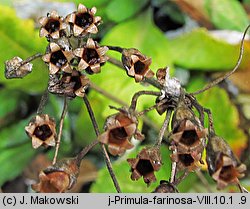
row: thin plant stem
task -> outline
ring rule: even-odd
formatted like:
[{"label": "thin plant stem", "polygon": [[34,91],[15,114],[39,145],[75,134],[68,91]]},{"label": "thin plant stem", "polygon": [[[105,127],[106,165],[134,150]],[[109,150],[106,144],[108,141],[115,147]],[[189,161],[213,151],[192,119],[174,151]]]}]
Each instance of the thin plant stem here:
[{"label": "thin plant stem", "polygon": [[209,193],[212,193],[213,192],[211,188],[210,187],[209,183],[205,177],[204,177],[203,173],[199,170],[198,171],[197,169],[196,174],[206,188]]},{"label": "thin plant stem", "polygon": [[[118,182],[114,173],[110,159],[104,144],[100,142],[99,143],[101,147],[104,158],[109,172],[115,187],[118,193],[121,193],[121,190]],[[87,109],[91,120],[97,137],[101,134],[100,133],[97,122],[95,118],[94,113],[90,104],[87,98],[87,96],[84,96],[83,99],[85,103]]]},{"label": "thin plant stem", "polygon": [[41,114],[43,112],[43,108],[44,108],[47,102],[48,98],[48,93],[49,95],[48,89],[47,87],[45,91],[44,91],[42,96],[37,110],[37,114]]},{"label": "thin plant stem", "polygon": [[199,90],[192,93],[190,94],[195,95],[196,95],[201,93],[213,87],[221,82],[233,74],[239,67],[241,63],[244,51],[244,42],[246,34],[250,27],[250,25],[248,25],[243,34],[243,36],[241,40],[240,47],[240,53],[236,64],[232,71],[231,71],[227,73],[223,76],[220,77],[211,82],[203,88]]},{"label": "thin plant stem", "polygon": [[43,54],[39,53],[36,54],[32,56],[27,58],[20,63],[20,65],[24,65],[34,60],[43,56]]},{"label": "thin plant stem", "polygon": [[[162,88],[161,84],[155,79],[153,78],[144,78],[143,82],[144,80],[144,82],[149,84],[159,89],[163,89]],[[108,62],[109,62],[114,65],[115,65],[120,68],[124,70],[125,70],[125,69],[122,63],[118,60],[114,58],[109,56]]]},{"label": "thin plant stem", "polygon": [[76,159],[77,165],[80,166],[82,160],[89,151],[100,142],[98,140],[94,140],[93,142],[83,148],[80,152],[80,153],[77,154]]},{"label": "thin plant stem", "polygon": [[187,170],[185,170],[183,175],[182,175],[172,183],[175,185],[176,185],[176,186],[186,178],[190,172]]},{"label": "thin plant stem", "polygon": [[[170,181],[171,184],[175,182],[176,175],[177,171],[177,162],[172,162],[171,168]],[[173,150],[173,151],[174,156],[177,152],[177,149],[176,148]]]},{"label": "thin plant stem", "polygon": [[56,141],[55,152],[54,157],[52,163],[53,166],[56,162],[59,149],[62,135],[64,121],[67,111],[68,104],[67,97],[64,97],[64,103],[62,112],[59,124],[59,129],[58,136]]},{"label": "thin plant stem", "polygon": [[143,95],[149,95],[160,96],[161,94],[160,92],[148,91],[138,91],[140,92],[136,92],[133,96],[131,102],[131,106],[130,104],[129,110],[132,112],[134,112],[136,109],[137,102],[139,97]]},{"label": "thin plant stem", "polygon": [[237,184],[241,193],[249,193],[249,191],[239,183]]},{"label": "thin plant stem", "polygon": [[118,46],[107,46],[109,49],[110,50],[122,53],[123,52],[123,48],[122,48]]},{"label": "thin plant stem", "polygon": [[172,111],[173,110],[167,110],[166,116],[163,124],[160,130],[157,140],[155,144],[155,146],[159,148],[161,146],[162,140],[164,136],[166,130],[169,124],[170,119]]},{"label": "thin plant stem", "polygon": [[134,115],[137,117],[139,117],[150,111],[154,110],[158,105],[159,104],[156,104],[147,108],[142,111],[139,112]]}]

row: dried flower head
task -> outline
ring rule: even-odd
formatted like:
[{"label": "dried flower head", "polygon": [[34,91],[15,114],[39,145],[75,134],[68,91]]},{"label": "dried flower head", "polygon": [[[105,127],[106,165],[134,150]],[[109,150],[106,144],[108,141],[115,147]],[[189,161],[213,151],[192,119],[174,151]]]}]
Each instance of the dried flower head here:
[{"label": "dried flower head", "polygon": [[55,146],[56,130],[55,125],[56,127],[55,121],[46,114],[40,114],[42,115],[37,115],[30,121],[29,125],[25,127],[25,130],[28,135],[32,140],[32,145],[35,149],[42,145],[47,146]]},{"label": "dried flower head", "polygon": [[74,159],[66,159],[61,161],[60,161],[54,165],[49,167],[43,171],[40,172],[39,177],[40,181],[38,184],[34,184],[32,185],[32,189],[37,192],[44,193],[61,193],[72,188],[76,182],[79,172],[79,167],[76,160]]},{"label": "dried flower head", "polygon": [[48,51],[43,57],[42,56],[43,61],[49,65],[49,68],[50,74],[55,74],[61,70],[64,72],[71,73],[72,71],[72,69],[70,65],[70,62],[74,56],[72,51],[65,50],[62,48],[57,44],[53,42],[49,44]]},{"label": "dried flower head", "polygon": [[89,85],[89,79],[79,71],[73,70],[72,73],[64,73],[61,75],[50,75],[48,90],[51,93],[66,96],[70,98],[75,98],[76,96],[83,97],[84,97],[86,91]]},{"label": "dried flower head", "polygon": [[15,56],[17,57],[13,57],[11,60],[7,60],[5,63],[5,76],[7,79],[16,78],[22,78],[26,76],[28,74],[32,72],[32,65],[33,64],[29,63],[22,64],[23,60],[19,57]]},{"label": "dried flower head", "polygon": [[160,183],[160,185],[156,187],[156,189],[152,192],[155,193],[178,193],[178,190],[175,188],[176,187],[169,182],[164,180],[161,180]]},{"label": "dried flower head", "polygon": [[[204,164],[202,160],[202,153],[196,152],[197,151],[193,151],[189,153],[174,153],[170,156],[172,161],[177,163],[178,172],[179,171],[183,170],[194,171],[200,169],[202,164]],[[171,147],[172,151],[174,149],[173,146]]]},{"label": "dried flower head", "polygon": [[205,146],[205,139],[206,133],[205,129],[202,128],[196,124],[189,120],[185,119],[180,122],[180,123],[174,130],[172,135],[170,137],[174,142],[177,148],[177,152],[182,153],[187,153],[195,151],[201,154]]},{"label": "dried flower head", "polygon": [[209,172],[212,177],[217,183],[217,185],[218,189],[222,189],[226,187],[227,185],[231,184],[235,184],[239,183],[238,177],[239,178],[245,177],[244,176],[244,172],[246,171],[246,167],[244,164],[240,163],[233,153],[230,147],[223,138],[222,138],[218,136],[213,133],[211,133],[209,137],[209,139],[206,150],[207,150],[206,161],[207,161],[208,167]]},{"label": "dried flower head", "polygon": [[101,65],[103,65],[108,59],[108,57],[104,54],[108,51],[108,47],[104,46],[105,47],[100,47],[97,42],[96,43],[93,39],[89,38],[87,41],[87,43],[81,48],[79,48],[75,49],[74,53],[78,58],[79,56],[80,60],[78,66],[78,70],[86,70],[87,73],[91,74],[95,73],[99,73],[101,69]]},{"label": "dried flower head", "polygon": [[79,4],[77,12],[74,12],[70,14],[66,17],[66,22],[68,22],[70,24],[73,31],[74,36],[84,36],[87,34],[95,34],[98,32],[98,28],[96,27],[100,24],[101,20],[101,17],[97,16],[95,16],[96,11],[97,11],[95,7],[93,7],[90,9],[86,8],[83,4]]},{"label": "dried flower head", "polygon": [[151,148],[145,148],[142,150],[140,152],[135,159],[127,159],[127,160],[131,167],[131,173],[132,171],[131,178],[133,180],[137,180],[141,177],[143,177],[145,183],[148,185],[151,183],[156,181],[156,176],[155,178],[154,172],[159,170],[161,166],[161,156],[158,148],[153,147]]},{"label": "dried flower head", "polygon": [[140,140],[142,140],[143,139],[143,135],[138,131],[137,126],[138,122],[136,118],[126,112],[120,112],[107,118],[105,125],[105,132],[100,135],[99,134],[98,140],[103,143],[108,145],[108,149],[111,154],[114,155],[121,155],[128,149],[130,149],[134,147],[131,141],[132,136],[136,136],[134,137]]},{"label": "dried flower head", "polygon": [[138,50],[133,48],[129,48],[131,49],[123,49],[122,54],[122,63],[126,70],[128,75],[135,78],[135,81],[138,82],[142,81],[145,77],[149,78],[154,76],[154,72],[153,71],[149,69],[149,67],[152,61],[151,62],[151,58],[148,58],[144,55]]},{"label": "dried flower head", "polygon": [[53,11],[50,13],[48,13],[47,17],[41,17],[39,20],[39,22],[42,26],[40,30],[40,37],[45,37],[49,38],[50,37],[54,39],[59,39],[62,35],[67,26],[66,22],[65,24],[63,18],[58,15],[57,11]]}]

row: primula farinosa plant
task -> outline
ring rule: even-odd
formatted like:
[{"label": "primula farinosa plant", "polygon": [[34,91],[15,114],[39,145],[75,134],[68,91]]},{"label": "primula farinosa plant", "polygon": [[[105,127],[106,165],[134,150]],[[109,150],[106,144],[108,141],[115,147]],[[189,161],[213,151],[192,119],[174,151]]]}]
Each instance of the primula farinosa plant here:
[{"label": "primula farinosa plant", "polygon": [[[210,110],[200,105],[195,96],[209,89],[231,75],[238,67],[241,61],[243,52],[243,43],[247,29],[242,37],[240,55],[235,68],[224,76],[213,81],[202,89],[192,93],[187,93],[177,78],[170,78],[169,67],[159,68],[155,74],[150,68],[152,60],[135,48],[124,48],[117,46],[102,46],[91,37],[99,31],[98,27],[101,22],[101,17],[96,16],[96,8],[87,8],[80,3],[77,10],[63,18],[55,11],[50,12],[47,16],[39,19],[40,27],[40,37],[47,38],[48,44],[44,54],[39,53],[24,60],[17,56],[5,62],[5,75],[6,79],[21,78],[32,72],[32,66],[30,62],[36,59],[41,59],[47,64],[49,74],[47,90],[42,97],[37,113],[30,121],[24,129],[31,140],[34,150],[41,146],[46,147],[54,147],[55,151],[52,165],[39,172],[40,181],[32,185],[33,190],[37,192],[65,192],[75,186],[78,177],[81,161],[92,148],[99,143],[108,169],[117,192],[121,192],[119,181],[114,173],[109,155],[120,157],[128,150],[132,149],[135,145],[135,139],[141,142],[145,137],[138,128],[139,118],[149,111],[156,110],[159,115],[164,115],[165,119],[153,145],[144,147],[134,158],[129,158],[126,162],[130,165],[131,170],[124,171],[124,175],[130,175],[133,181],[143,178],[146,185],[150,185],[152,182],[159,181],[159,185],[151,192],[178,192],[178,185],[191,172],[198,171],[205,163],[212,179],[217,182],[217,188],[222,189],[231,184],[237,185],[241,192],[247,192],[238,180],[244,176],[246,166],[239,161],[225,140],[216,134],[213,124],[212,114]],[[124,69],[129,77],[135,81],[137,86],[143,82],[155,87],[156,91],[139,91],[133,95],[130,106],[118,107],[111,107],[117,112],[107,117],[103,130],[99,129],[96,119],[89,100],[87,91],[91,84],[91,75],[102,73],[102,67],[107,61]],[[82,98],[91,119],[96,135],[96,139],[79,153],[71,158],[56,160],[61,142],[64,118],[67,112],[68,100],[72,100],[77,97]],[[50,115],[43,112],[48,93],[55,94],[64,98],[64,106],[58,128],[55,121]],[[161,169],[163,163],[161,155],[164,135],[166,136],[171,154],[172,169],[168,172],[171,179],[156,179],[155,173]],[[149,95],[156,98],[152,106],[139,112],[137,111],[138,99],[143,95]],[[121,60],[116,60],[105,55],[109,49],[121,54]],[[205,117],[209,121],[206,128],[205,124]]]}]

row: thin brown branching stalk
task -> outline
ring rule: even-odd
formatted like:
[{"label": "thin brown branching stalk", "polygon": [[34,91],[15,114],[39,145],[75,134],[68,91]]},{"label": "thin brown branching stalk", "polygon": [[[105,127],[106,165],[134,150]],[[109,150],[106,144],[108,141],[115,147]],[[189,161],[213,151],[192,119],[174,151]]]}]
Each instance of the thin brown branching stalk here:
[{"label": "thin brown branching stalk", "polygon": [[122,48],[118,46],[106,46],[110,49],[109,50],[115,51],[121,53],[123,52],[123,48]]},{"label": "thin brown branching stalk", "polygon": [[[118,182],[114,173],[110,159],[104,144],[100,143],[101,148],[103,153],[104,158],[109,172],[115,187],[118,193],[121,193],[121,190]],[[83,98],[84,102],[88,111],[93,126],[97,137],[98,135],[99,137],[100,133],[99,128],[95,118],[94,113],[90,104],[86,96],[84,97]]]},{"label": "thin brown branching stalk", "polygon": [[78,156],[77,154],[76,159],[78,166],[80,166],[82,160],[89,151],[100,142],[98,140],[94,140],[93,142],[83,148],[79,154],[78,152]]},{"label": "thin brown branching stalk", "polygon": [[156,147],[160,148],[162,141],[163,138],[167,128],[168,128],[169,122],[171,117],[172,111],[173,110],[167,110],[166,116],[163,124],[161,128],[157,139],[155,145]]},{"label": "thin brown branching stalk", "polygon": [[[172,162],[171,169],[170,180],[169,181],[172,185],[175,181],[177,170],[177,162]],[[177,149],[175,148],[173,151],[173,155],[175,155],[177,153]]]},{"label": "thin brown branching stalk", "polygon": [[30,57],[29,57],[21,62],[20,65],[24,65],[38,58],[40,58],[44,55],[40,53],[38,53],[34,55]]},{"label": "thin brown branching stalk", "polygon": [[160,96],[161,94],[160,92],[148,91],[140,91],[136,93],[135,93],[132,98],[131,103],[129,110],[132,112],[134,112],[136,109],[137,104],[138,100],[139,97],[143,95],[149,95]]},{"label": "thin brown branching stalk", "polygon": [[189,174],[190,172],[186,169],[182,175],[173,182],[173,184],[177,186],[177,185],[183,181]]},{"label": "thin brown branching stalk", "polygon": [[237,184],[239,189],[241,193],[249,193],[249,191],[239,183]]},{"label": "thin brown branching stalk", "polygon": [[37,114],[41,114],[42,113],[45,106],[48,100],[49,93],[47,87],[45,91],[44,91],[42,96],[37,110]]},{"label": "thin brown branching stalk", "polygon": [[52,163],[53,166],[56,162],[59,149],[61,141],[62,134],[64,121],[67,111],[68,104],[67,97],[64,97],[64,103],[62,112],[59,124],[59,128],[58,135],[56,142],[55,151],[54,157]]},{"label": "thin brown branching stalk", "polygon": [[209,193],[212,193],[213,192],[211,188],[210,187],[209,183],[206,178],[205,178],[203,174],[200,170],[196,170],[195,172],[197,176],[205,187]]},{"label": "thin brown branching stalk", "polygon": [[243,36],[241,40],[240,47],[240,53],[236,64],[232,71],[231,71],[227,73],[223,76],[218,78],[211,82],[203,88],[199,90],[192,93],[190,94],[195,95],[196,95],[201,93],[215,86],[221,82],[226,79],[234,73],[239,67],[241,63],[244,51],[244,42],[246,34],[250,27],[250,25],[248,25],[243,34]]},{"label": "thin brown branching stalk", "polygon": [[155,109],[158,105],[159,104],[156,104],[147,108],[142,111],[139,112],[134,115],[137,117],[139,117],[144,115],[148,112],[149,112]]}]

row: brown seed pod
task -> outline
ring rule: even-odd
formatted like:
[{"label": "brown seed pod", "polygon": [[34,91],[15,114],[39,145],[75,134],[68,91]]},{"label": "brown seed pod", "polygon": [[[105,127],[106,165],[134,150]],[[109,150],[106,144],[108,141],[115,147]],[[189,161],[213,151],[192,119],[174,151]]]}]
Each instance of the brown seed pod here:
[{"label": "brown seed pod", "polygon": [[49,68],[50,74],[55,74],[59,72],[61,70],[64,72],[71,73],[72,71],[72,69],[70,65],[70,61],[72,60],[74,56],[72,51],[70,50],[65,50],[62,48],[57,44],[53,42],[52,41],[49,45],[47,52],[48,51],[43,57],[42,56],[43,61],[49,65]]},{"label": "brown seed pod", "polygon": [[25,130],[27,134],[32,140],[32,145],[35,149],[41,146],[42,145],[46,147],[49,146],[55,146],[56,136],[56,126],[55,121],[46,114],[40,114],[42,115],[37,115],[33,118],[31,120],[28,126],[25,127]]},{"label": "brown seed pod", "polygon": [[59,193],[64,192],[72,188],[75,184],[76,183],[79,172],[79,167],[75,158],[72,159],[65,159],[59,162],[52,166],[50,166],[46,169],[40,172],[39,176],[40,182],[32,185],[32,189],[36,191],[36,192],[45,193]]},{"label": "brown seed pod", "polygon": [[[202,153],[197,152],[195,151],[191,151],[193,152],[185,153],[174,153],[170,156],[172,161],[177,163],[178,172],[179,171],[187,169],[189,171],[194,171],[200,169],[202,164],[203,164],[202,157]],[[173,149],[173,147],[170,148]]]},{"label": "brown seed pod", "polygon": [[240,178],[244,177],[244,173],[246,170],[246,166],[239,161],[236,157],[232,151],[230,147],[224,139],[218,136],[213,133],[210,133],[210,134],[206,150],[207,151],[206,158],[207,163],[209,172],[212,177],[217,183],[217,187],[218,189],[222,189],[226,187],[227,185],[231,184],[235,184],[239,183],[238,177],[239,178]]},{"label": "brown seed pod", "polygon": [[154,76],[154,72],[153,71],[149,69],[149,67],[152,61],[151,62],[151,58],[148,58],[144,55],[138,50],[134,48],[129,48],[131,49],[123,49],[122,54],[122,63],[126,70],[128,75],[135,78],[135,81],[138,82],[142,81],[145,77],[149,78]]},{"label": "brown seed pod", "polygon": [[83,97],[84,97],[86,91],[89,85],[89,79],[79,71],[73,70],[72,73],[62,73],[62,75],[50,75],[48,89],[49,92],[54,94],[66,96],[70,98],[75,98],[76,96]]},{"label": "brown seed pod", "polygon": [[32,66],[34,66],[30,63],[27,63],[23,65],[22,66],[22,62],[23,60],[19,57],[16,56],[11,59],[12,60],[7,60],[5,63],[5,76],[7,79],[18,78],[22,78],[26,76],[28,74],[32,72]]},{"label": "brown seed pod", "polygon": [[86,8],[83,4],[79,4],[78,6],[78,10],[68,15],[65,20],[69,23],[73,32],[73,35],[76,37],[80,36],[84,36],[88,34],[95,34],[98,32],[98,28],[96,27],[100,24],[101,20],[101,17],[97,16],[94,16],[96,12],[97,11],[95,7],[93,7],[90,9]]},{"label": "brown seed pod", "polygon": [[154,147],[149,147],[151,148],[145,148],[141,150],[139,154],[135,158],[127,159],[127,160],[131,167],[131,173],[132,171],[131,177],[132,181],[137,180],[142,177],[143,177],[145,183],[149,186],[151,183],[156,181],[156,176],[155,178],[154,172],[159,170],[162,164],[161,161],[161,156],[158,148]]},{"label": "brown seed pod", "polygon": [[78,65],[78,69],[79,71],[84,70],[89,74],[98,73],[101,71],[101,65],[102,65],[108,60],[108,56],[107,56],[104,54],[108,51],[108,47],[104,46],[105,47],[100,47],[97,42],[96,43],[93,39],[89,38],[87,41],[87,42],[83,47],[75,49],[74,52],[75,55],[80,58],[79,64]]},{"label": "brown seed pod", "polygon": [[138,131],[137,127],[138,123],[137,118],[129,114],[128,112],[124,111],[125,112],[120,112],[107,118],[105,125],[105,132],[100,135],[99,134],[98,140],[103,143],[108,145],[108,151],[113,155],[122,155],[127,149],[131,149],[135,146],[131,143],[131,141],[132,136],[140,140],[144,139],[143,135]]},{"label": "brown seed pod", "polygon": [[163,180],[161,180],[160,183],[153,192],[154,193],[178,193],[178,191],[175,187],[175,186],[170,183],[170,182]]},{"label": "brown seed pod", "polygon": [[205,141],[206,133],[205,129],[203,129],[189,120],[185,119],[180,122],[179,127],[178,125],[170,136],[176,146],[178,154],[179,153],[189,153],[194,151],[198,153],[202,153],[204,149],[205,145]]},{"label": "brown seed pod", "polygon": [[57,11],[53,11],[50,13],[48,13],[47,17],[42,17],[39,19],[39,23],[43,26],[40,29],[40,37],[45,37],[54,39],[58,39],[64,34],[64,30],[67,28],[67,24],[65,23],[64,22],[63,18],[58,15]]}]

